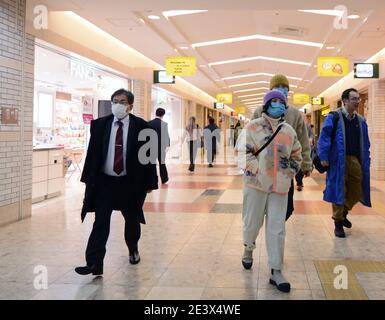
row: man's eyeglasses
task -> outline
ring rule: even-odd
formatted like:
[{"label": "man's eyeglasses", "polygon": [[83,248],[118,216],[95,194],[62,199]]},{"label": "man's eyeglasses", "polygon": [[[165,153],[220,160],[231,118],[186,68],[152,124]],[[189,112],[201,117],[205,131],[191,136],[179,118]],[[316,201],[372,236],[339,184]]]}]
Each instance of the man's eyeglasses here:
[{"label": "man's eyeglasses", "polygon": [[357,102],[361,102],[362,99],[360,97],[358,98],[350,98],[351,101]]}]

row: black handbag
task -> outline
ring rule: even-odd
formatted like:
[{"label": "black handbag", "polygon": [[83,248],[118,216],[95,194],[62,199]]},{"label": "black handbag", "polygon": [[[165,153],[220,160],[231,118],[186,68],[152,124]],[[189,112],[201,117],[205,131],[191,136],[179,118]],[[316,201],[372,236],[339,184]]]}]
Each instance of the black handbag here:
[{"label": "black handbag", "polygon": [[[329,166],[323,166],[319,157],[316,147],[314,147],[311,152],[312,163],[317,171],[322,174],[326,172],[329,168]],[[336,134],[337,127],[339,115],[338,112],[331,112],[333,115],[333,125],[331,137],[331,141],[333,142]]]},{"label": "black handbag", "polygon": [[327,171],[329,167],[323,166],[321,163],[321,161],[317,152],[317,148],[316,150],[315,146],[311,152],[312,161],[314,166],[318,172],[322,174],[326,172]]}]

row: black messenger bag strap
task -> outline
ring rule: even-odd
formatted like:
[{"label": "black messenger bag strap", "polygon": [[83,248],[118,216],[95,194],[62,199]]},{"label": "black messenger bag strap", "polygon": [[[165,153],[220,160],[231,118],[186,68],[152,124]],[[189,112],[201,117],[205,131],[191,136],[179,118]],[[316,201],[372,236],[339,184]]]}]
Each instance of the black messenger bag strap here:
[{"label": "black messenger bag strap", "polygon": [[274,139],[281,129],[283,125],[282,124],[278,126],[278,127],[274,133],[264,145],[255,152],[249,151],[256,157],[271,143]]}]

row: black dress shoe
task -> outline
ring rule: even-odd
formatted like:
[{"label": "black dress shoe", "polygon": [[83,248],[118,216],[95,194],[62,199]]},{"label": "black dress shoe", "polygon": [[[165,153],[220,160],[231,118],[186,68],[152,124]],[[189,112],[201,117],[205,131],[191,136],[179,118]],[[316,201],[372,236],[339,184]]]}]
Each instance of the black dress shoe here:
[{"label": "black dress shoe", "polygon": [[91,274],[97,276],[99,276],[103,274],[103,266],[92,265],[92,266],[75,267],[75,272],[81,275],[86,275]]},{"label": "black dress shoe", "polygon": [[138,264],[140,261],[140,256],[138,251],[136,251],[134,252],[129,254],[129,260],[131,264]]},{"label": "black dress shoe", "polygon": [[343,222],[335,222],[335,231],[334,229],[335,236],[340,238],[344,238],[346,237],[343,227]]},{"label": "black dress shoe", "polygon": [[348,212],[346,210],[344,213],[344,217],[343,226],[347,228],[351,228],[352,227],[352,223],[347,219]]}]

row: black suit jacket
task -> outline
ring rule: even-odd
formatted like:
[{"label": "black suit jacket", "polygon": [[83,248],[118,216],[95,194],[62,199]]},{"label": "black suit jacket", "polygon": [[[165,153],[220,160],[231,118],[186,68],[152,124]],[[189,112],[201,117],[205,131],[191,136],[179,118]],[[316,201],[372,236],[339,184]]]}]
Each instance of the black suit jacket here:
[{"label": "black suit jacket", "polygon": [[165,149],[170,146],[170,137],[168,131],[168,124],[164,121],[158,118],[156,118],[148,122],[151,128],[152,128],[156,131],[158,138],[158,151],[159,157],[165,155]]},{"label": "black suit jacket", "polygon": [[[129,125],[127,141],[126,166],[127,170],[127,180],[130,186],[130,190],[127,190],[127,208],[122,208],[128,210],[137,215],[142,223],[145,223],[143,212],[143,205],[148,190],[153,190],[158,189],[158,179],[156,171],[156,165],[154,159],[150,163],[145,165],[140,163],[138,157],[139,150],[147,141],[139,141],[138,136],[142,129],[151,129],[146,121],[129,113]],[[95,202],[96,190],[101,182],[104,166],[107,156],[112,124],[114,116],[110,115],[91,121],[91,135],[81,179],[86,185],[86,189],[82,212],[82,221],[87,213],[95,211]]]}]

